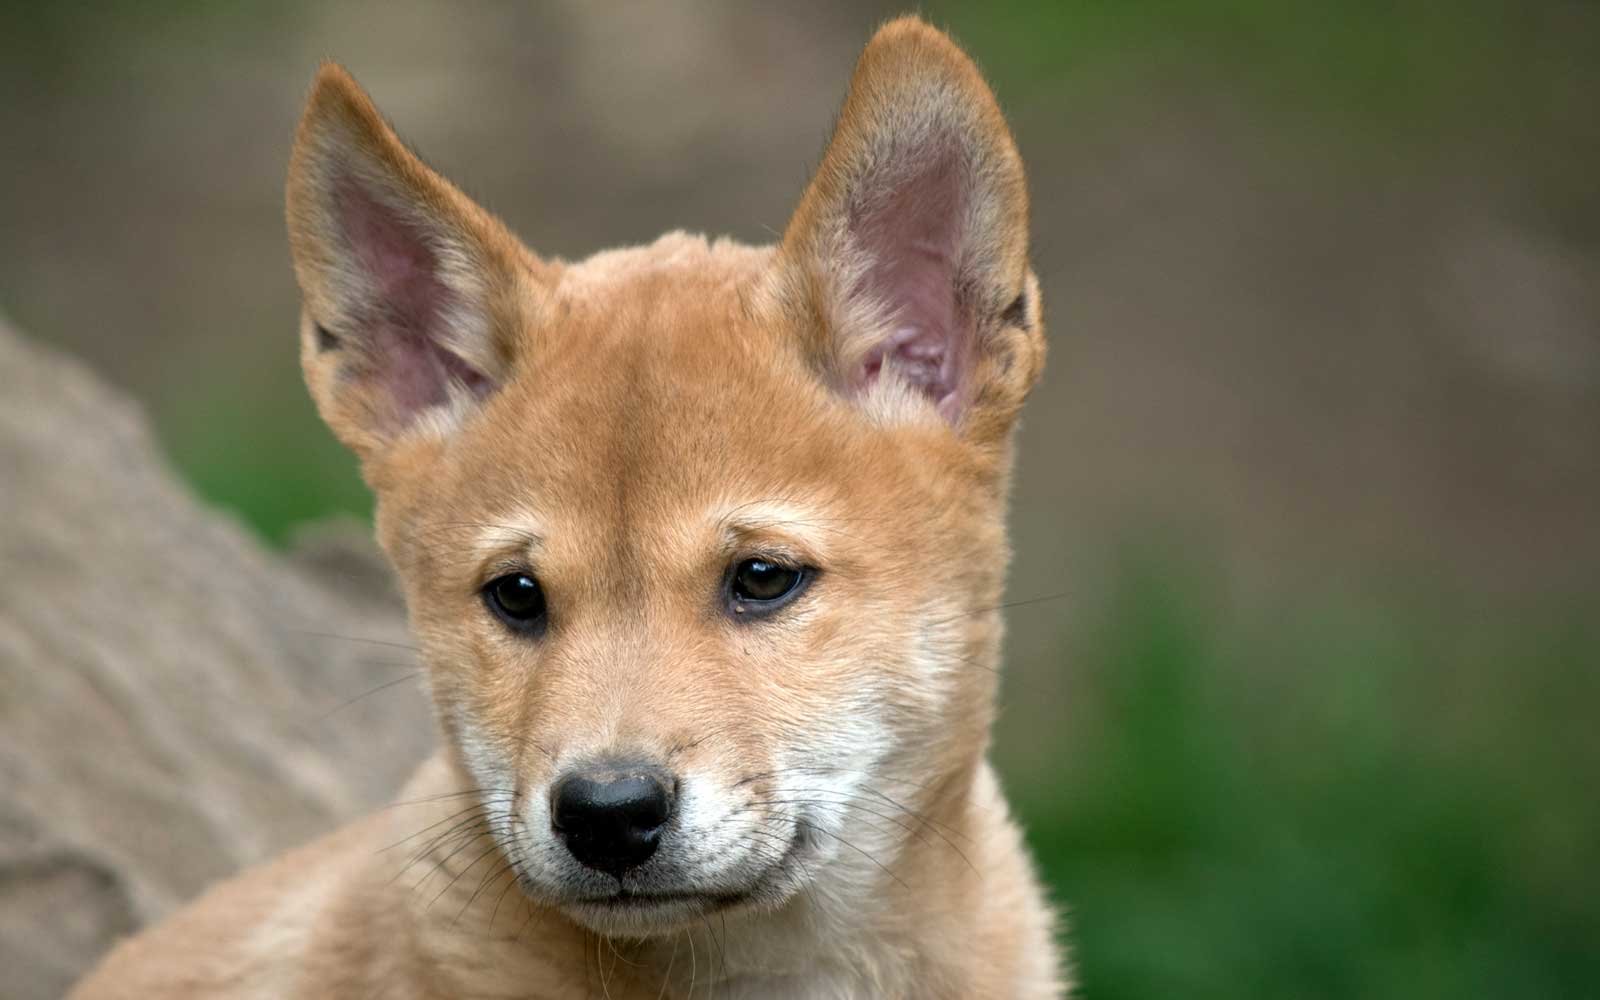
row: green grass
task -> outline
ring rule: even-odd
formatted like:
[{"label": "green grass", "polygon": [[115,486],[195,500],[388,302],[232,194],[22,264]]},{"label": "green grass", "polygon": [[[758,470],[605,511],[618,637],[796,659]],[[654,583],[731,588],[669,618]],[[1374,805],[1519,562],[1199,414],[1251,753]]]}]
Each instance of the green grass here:
[{"label": "green grass", "polygon": [[342,514],[370,518],[373,500],[359,476],[356,460],[336,441],[316,413],[293,367],[287,370],[259,387],[237,386],[228,394],[195,391],[160,400],[153,416],[160,435],[181,472],[207,500],[241,518],[273,544],[283,544],[298,524]]},{"label": "green grass", "polygon": [[1590,996],[1600,981],[1600,882],[1591,865],[1600,827],[1600,764],[1590,718],[1600,699],[1600,631],[1556,617],[1542,622],[1487,620],[1418,612],[1290,612],[1250,627],[1196,598],[1207,588],[1172,583],[1170,574],[1135,570],[1098,625],[1072,649],[1079,730],[1056,740],[1061,767],[1052,774],[1016,772],[1011,786],[1048,879],[1071,912],[1071,939],[1085,995],[1092,998]]}]

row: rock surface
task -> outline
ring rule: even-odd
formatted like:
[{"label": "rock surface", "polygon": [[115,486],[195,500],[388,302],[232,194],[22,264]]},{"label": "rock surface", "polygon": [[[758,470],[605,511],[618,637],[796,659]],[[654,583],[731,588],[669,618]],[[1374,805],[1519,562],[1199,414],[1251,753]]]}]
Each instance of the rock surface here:
[{"label": "rock surface", "polygon": [[269,552],[228,517],[202,506],[171,474],[138,409],[74,362],[27,342],[0,320],[0,966],[8,999],[56,997],[117,938],[161,916],[220,877],[308,839],[386,800],[435,741],[401,606],[380,558],[358,526],[321,531],[287,555]]}]

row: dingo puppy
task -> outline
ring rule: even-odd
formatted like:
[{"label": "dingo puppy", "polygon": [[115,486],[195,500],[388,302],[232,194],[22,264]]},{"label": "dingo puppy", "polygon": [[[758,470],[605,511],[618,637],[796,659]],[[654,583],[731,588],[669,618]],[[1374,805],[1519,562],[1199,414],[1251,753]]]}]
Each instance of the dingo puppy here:
[{"label": "dingo puppy", "polygon": [[995,100],[970,60],[940,32],[909,17],[883,27],[864,50],[824,158],[778,245],[755,248],[678,233],[574,263],[539,257],[407,149],[343,68],[321,68],[294,143],[287,190],[289,236],[303,303],[303,371],[322,416],[357,454],[377,498],[377,535],[401,579],[445,740],[395,806],[226,884],[109,956],[76,997],[1049,998],[1064,992],[1051,914],[985,754],[997,687],[1012,425],[1045,357],[1038,286],[1029,266],[1024,169]]}]

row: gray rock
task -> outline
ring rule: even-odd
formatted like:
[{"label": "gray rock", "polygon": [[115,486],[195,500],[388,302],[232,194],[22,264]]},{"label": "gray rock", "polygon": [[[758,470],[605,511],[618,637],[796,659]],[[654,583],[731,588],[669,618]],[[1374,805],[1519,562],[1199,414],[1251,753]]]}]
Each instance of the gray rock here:
[{"label": "gray rock", "polygon": [[358,525],[321,529],[291,556],[267,551],[230,517],[202,505],[174,478],[136,407],[70,360],[25,341],[0,320],[0,962],[9,998],[56,997],[110,945],[240,868],[309,839],[389,798],[436,739],[401,608],[380,557]]}]

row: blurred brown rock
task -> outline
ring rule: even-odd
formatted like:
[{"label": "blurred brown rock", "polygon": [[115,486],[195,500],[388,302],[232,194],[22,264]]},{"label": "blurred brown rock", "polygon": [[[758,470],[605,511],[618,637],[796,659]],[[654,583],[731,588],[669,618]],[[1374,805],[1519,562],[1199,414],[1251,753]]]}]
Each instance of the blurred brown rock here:
[{"label": "blurred brown rock", "polygon": [[434,740],[400,606],[380,559],[358,527],[326,529],[291,556],[265,551],[239,525],[196,501],[170,472],[137,407],[68,360],[25,341],[0,320],[0,965],[8,998],[55,997],[115,940],[165,913],[219,877],[317,834],[389,797]]}]

